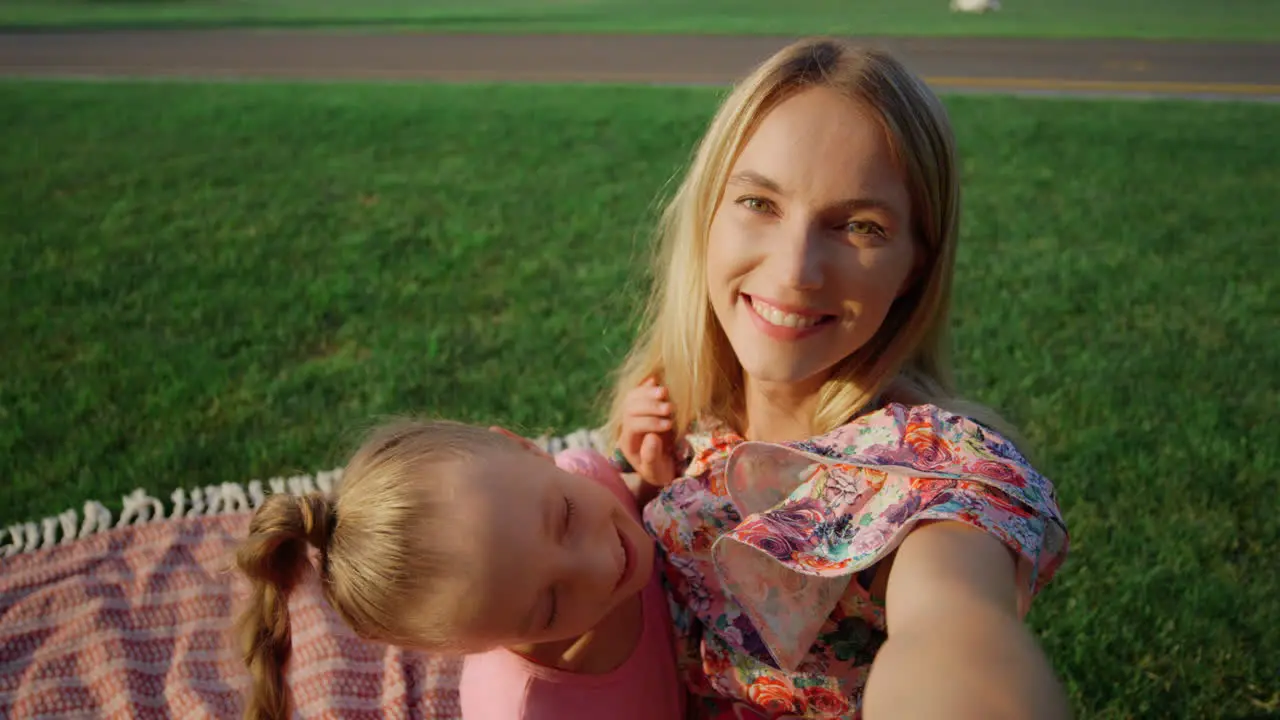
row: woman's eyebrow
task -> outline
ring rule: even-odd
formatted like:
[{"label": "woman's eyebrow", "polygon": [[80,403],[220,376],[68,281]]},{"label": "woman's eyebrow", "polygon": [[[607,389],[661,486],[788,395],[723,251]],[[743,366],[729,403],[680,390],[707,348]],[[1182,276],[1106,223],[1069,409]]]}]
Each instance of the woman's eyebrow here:
[{"label": "woman's eyebrow", "polygon": [[776,193],[782,194],[781,186],[775,181],[757,172],[750,170],[743,170],[730,176],[728,183],[733,184],[744,185],[756,187]]},{"label": "woman's eyebrow", "polygon": [[[878,210],[886,213],[896,218],[899,214],[893,203],[878,197],[852,197],[835,202],[832,207],[848,212],[853,212],[867,210]],[[751,186],[778,194],[785,194],[780,184],[772,179],[758,172],[751,170],[742,170],[731,175],[728,184]]]},{"label": "woman's eyebrow", "polygon": [[884,213],[894,218],[899,218],[899,213],[893,204],[886,200],[873,197],[859,197],[857,198],[851,198],[838,202],[837,207],[846,212],[854,212],[868,210],[876,210]]}]

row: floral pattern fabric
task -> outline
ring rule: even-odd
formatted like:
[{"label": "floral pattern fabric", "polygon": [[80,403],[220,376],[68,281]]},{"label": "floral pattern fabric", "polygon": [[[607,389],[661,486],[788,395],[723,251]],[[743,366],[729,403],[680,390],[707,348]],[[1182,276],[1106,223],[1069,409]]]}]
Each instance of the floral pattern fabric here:
[{"label": "floral pattern fabric", "polygon": [[856,718],[872,660],[887,634],[883,605],[870,597],[868,575],[920,521],[957,521],[988,532],[1017,555],[1022,613],[1066,558],[1068,536],[1053,487],[1006,438],[973,421],[930,405],[906,406],[893,403],[813,440],[778,444],[747,441],[722,426],[707,426],[687,437],[689,464],[683,475],[645,508],[645,524],[662,548],[683,676],[702,708],[693,715],[719,719]]}]

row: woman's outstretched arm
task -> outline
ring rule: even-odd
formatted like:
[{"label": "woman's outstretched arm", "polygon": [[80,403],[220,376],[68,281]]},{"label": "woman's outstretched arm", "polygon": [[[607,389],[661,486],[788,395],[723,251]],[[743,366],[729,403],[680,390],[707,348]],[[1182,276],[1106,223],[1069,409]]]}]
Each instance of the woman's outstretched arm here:
[{"label": "woman's outstretched arm", "polygon": [[885,599],[888,638],[876,658],[865,690],[864,709],[866,720],[946,718],[950,720],[1059,720],[1071,717],[1066,697],[1043,651],[1019,616],[1015,557],[999,540],[984,532],[953,522],[938,522],[919,527],[902,542],[890,567]]}]

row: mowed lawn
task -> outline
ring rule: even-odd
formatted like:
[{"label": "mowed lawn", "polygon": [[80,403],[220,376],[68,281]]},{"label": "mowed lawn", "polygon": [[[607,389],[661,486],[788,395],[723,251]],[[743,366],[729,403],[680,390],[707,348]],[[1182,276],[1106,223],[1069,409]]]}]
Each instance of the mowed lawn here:
[{"label": "mowed lawn", "polygon": [[[597,400],[634,331],[633,316],[646,285],[648,234],[659,196],[682,165],[718,97],[715,90],[384,85],[68,84],[0,83],[0,325],[0,526],[100,498],[118,511],[118,496],[138,486],[167,498],[170,489],[336,467],[364,427],[387,413],[421,413],[506,425],[528,433],[563,432],[599,421]],[[1045,472],[1057,481],[1073,534],[1073,555],[1031,614],[1082,718],[1263,717],[1280,711],[1280,581],[1275,572],[1280,448],[1274,438],[1280,367],[1275,188],[1280,186],[1280,106],[949,98],[963,150],[967,208],[956,295],[957,355],[966,387],[1022,425]]]},{"label": "mowed lawn", "polygon": [[187,0],[0,0],[0,26],[184,27],[191,26],[394,27],[443,31],[518,32],[642,32],[884,35],[985,35],[1035,37],[1116,37],[1280,40],[1280,2],[1263,0],[1007,0],[999,13],[980,16],[950,13],[948,0],[613,0],[487,0],[481,3],[447,0]]}]

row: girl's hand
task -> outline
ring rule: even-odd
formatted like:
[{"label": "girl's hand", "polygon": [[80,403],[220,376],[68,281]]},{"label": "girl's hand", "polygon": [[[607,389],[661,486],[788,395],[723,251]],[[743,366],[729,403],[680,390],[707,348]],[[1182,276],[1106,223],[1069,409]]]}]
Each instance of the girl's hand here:
[{"label": "girl's hand", "polygon": [[534,442],[529,439],[498,426],[491,426],[489,430],[505,436],[519,443],[525,450],[547,460],[553,460],[552,456]]},{"label": "girl's hand", "polygon": [[675,478],[673,423],[673,407],[667,400],[666,388],[659,385],[655,378],[650,378],[626,395],[619,439],[619,449],[629,464],[646,483],[658,487],[669,485]]}]

